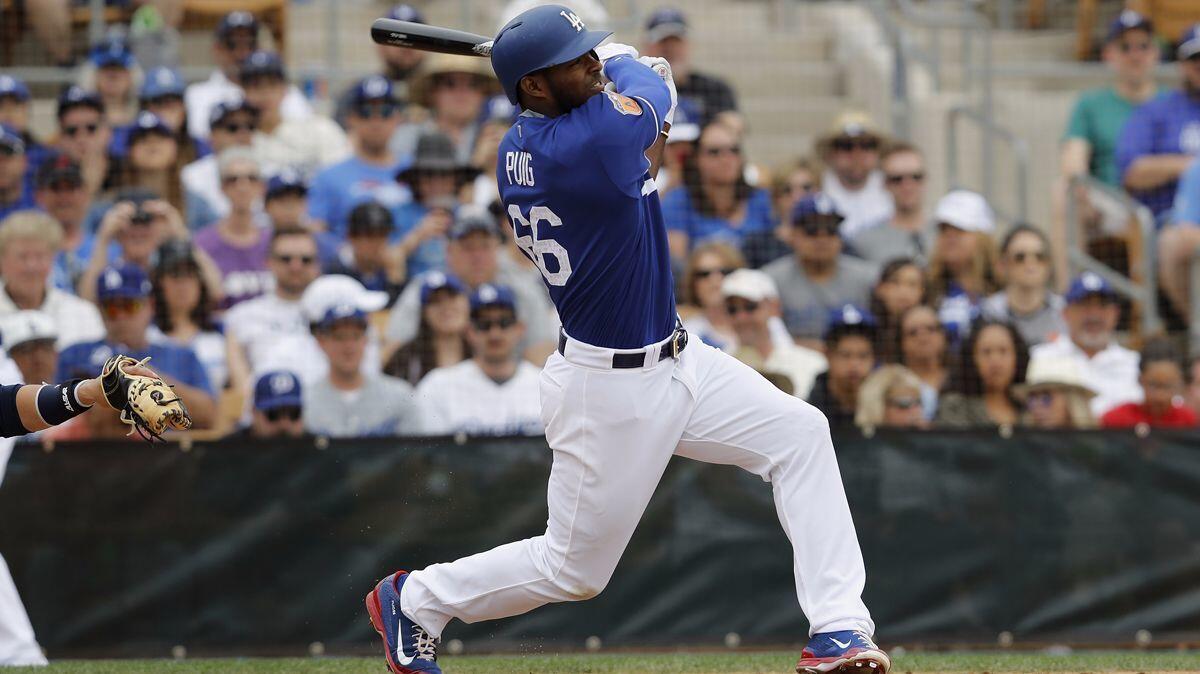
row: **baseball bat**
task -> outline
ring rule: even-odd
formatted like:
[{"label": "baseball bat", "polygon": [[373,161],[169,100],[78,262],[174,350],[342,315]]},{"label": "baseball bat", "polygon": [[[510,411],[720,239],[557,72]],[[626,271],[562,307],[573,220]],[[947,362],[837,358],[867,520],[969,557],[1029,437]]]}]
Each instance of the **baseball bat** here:
[{"label": "baseball bat", "polygon": [[442,27],[384,18],[374,20],[371,29],[371,36],[374,42],[385,45],[404,47],[426,51],[471,56],[490,57],[493,42],[491,38],[464,31]]}]

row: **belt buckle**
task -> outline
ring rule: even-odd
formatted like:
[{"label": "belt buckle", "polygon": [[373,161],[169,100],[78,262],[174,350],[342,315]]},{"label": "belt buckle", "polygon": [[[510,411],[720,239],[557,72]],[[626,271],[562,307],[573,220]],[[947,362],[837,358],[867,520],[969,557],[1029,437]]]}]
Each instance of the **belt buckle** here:
[{"label": "belt buckle", "polygon": [[672,358],[677,360],[682,350],[686,347],[687,341],[687,334],[685,330],[681,329],[677,329],[671,339],[671,346]]}]

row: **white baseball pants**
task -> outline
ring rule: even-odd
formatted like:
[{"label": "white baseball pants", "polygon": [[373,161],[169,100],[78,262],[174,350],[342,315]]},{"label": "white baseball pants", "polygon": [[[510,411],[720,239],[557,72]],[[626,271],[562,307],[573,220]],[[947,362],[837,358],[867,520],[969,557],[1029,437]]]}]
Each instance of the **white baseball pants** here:
[{"label": "white baseball pants", "polygon": [[857,629],[873,635],[874,625],[861,598],[866,573],[825,417],[812,406],[780,391],[735,358],[693,339],[678,359],[656,360],[660,345],[646,346],[646,365],[640,369],[610,370],[612,351],[569,340],[565,356],[553,353],[542,374],[540,395],[548,442],[554,453],[548,488],[549,521],[545,534],[411,573],[402,590],[402,611],[436,637],[453,617],[469,623],[517,615],[548,603],[594,598],[607,584],[673,453],[705,462],[740,466],[772,484],[778,516],[793,546],[798,600],[810,623],[810,633]]}]

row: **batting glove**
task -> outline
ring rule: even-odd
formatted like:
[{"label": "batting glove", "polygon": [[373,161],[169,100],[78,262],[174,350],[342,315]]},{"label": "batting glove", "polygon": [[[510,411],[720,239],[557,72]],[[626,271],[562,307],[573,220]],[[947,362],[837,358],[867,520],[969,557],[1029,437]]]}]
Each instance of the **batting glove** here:
[{"label": "batting glove", "polygon": [[677,104],[678,96],[676,86],[673,80],[673,74],[669,63],[665,58],[644,56],[637,59],[639,63],[647,66],[657,74],[665,83],[669,89],[671,105],[668,111],[664,117],[664,122],[669,124],[673,123],[673,117]]},{"label": "batting glove", "polygon": [[628,56],[635,59],[639,58],[639,53],[637,49],[629,45],[618,43],[609,43],[595,48],[595,52],[602,65],[607,61],[618,56]]}]

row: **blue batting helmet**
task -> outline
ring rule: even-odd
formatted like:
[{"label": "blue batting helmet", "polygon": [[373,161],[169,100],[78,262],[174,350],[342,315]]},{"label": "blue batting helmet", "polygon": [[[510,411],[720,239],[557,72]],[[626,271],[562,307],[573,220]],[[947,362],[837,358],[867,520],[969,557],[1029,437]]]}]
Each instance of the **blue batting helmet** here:
[{"label": "blue batting helmet", "polygon": [[491,62],[510,102],[517,104],[518,83],[524,76],[541,69],[571,61],[590,51],[612,34],[606,31],[590,31],[574,11],[561,5],[542,5],[521,13],[504,26],[494,40],[491,56]]}]

